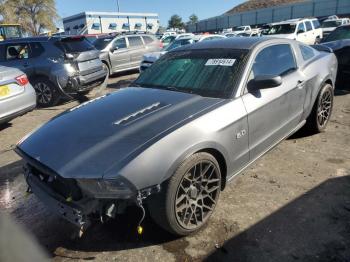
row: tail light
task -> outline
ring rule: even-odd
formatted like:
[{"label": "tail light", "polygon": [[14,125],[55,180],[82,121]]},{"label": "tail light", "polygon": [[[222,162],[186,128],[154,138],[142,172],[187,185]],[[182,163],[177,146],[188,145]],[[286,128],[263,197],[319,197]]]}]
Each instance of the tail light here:
[{"label": "tail light", "polygon": [[18,85],[23,86],[29,83],[29,81],[26,75],[25,74],[20,76],[19,76],[15,78],[15,79],[18,84]]},{"label": "tail light", "polygon": [[163,43],[160,41],[159,43],[159,47],[162,48],[164,47]]}]

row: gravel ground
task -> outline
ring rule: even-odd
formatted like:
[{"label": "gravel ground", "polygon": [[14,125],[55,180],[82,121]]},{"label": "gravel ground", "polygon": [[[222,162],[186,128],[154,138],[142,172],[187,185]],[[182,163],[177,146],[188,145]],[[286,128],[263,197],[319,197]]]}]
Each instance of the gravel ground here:
[{"label": "gravel ground", "polygon": [[[176,238],[163,231],[147,215],[144,224],[144,234],[140,238],[136,233],[136,226],[141,214],[138,209],[131,208],[126,214],[113,221],[93,226],[80,238],[75,237],[76,229],[68,223],[53,215],[32,195],[25,197],[26,186],[23,178],[20,159],[12,150],[13,145],[26,134],[39,125],[67,109],[80,103],[76,101],[63,103],[53,108],[36,110],[15,119],[9,124],[0,126],[0,208],[28,230],[54,261],[86,260],[109,261],[260,261],[350,261],[350,89],[343,86],[336,89],[335,104],[332,119],[325,133],[311,136],[304,132],[299,132],[281,144],[255,163],[240,176],[232,181],[221,195],[219,203],[214,214],[206,227],[197,234],[182,238]],[[128,84],[137,77],[136,73],[129,72],[111,78],[106,89],[101,93],[114,91]]]}]

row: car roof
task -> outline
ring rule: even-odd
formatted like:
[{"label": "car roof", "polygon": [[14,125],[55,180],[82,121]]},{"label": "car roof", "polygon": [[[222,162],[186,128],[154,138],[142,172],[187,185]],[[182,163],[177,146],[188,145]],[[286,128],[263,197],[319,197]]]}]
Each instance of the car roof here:
[{"label": "car roof", "polygon": [[59,40],[68,38],[72,38],[85,37],[83,36],[65,35],[58,35],[56,36],[42,36],[32,37],[16,38],[8,39],[4,41],[0,42],[0,44],[13,43],[20,43],[27,42],[25,43],[36,42],[47,42],[51,40]]},{"label": "car roof", "polygon": [[277,38],[263,37],[242,37],[238,38],[224,38],[216,40],[206,41],[204,41],[194,44],[176,48],[176,51],[188,50],[207,49],[233,49],[250,50],[260,43],[274,40]]}]

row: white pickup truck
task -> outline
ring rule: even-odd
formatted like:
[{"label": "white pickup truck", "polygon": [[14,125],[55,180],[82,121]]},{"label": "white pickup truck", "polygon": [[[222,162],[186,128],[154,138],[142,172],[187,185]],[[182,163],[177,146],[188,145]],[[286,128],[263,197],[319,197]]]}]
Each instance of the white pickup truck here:
[{"label": "white pickup truck", "polygon": [[249,26],[243,26],[235,27],[233,28],[231,33],[234,34],[246,33],[249,34],[252,32],[252,28],[248,25]]},{"label": "white pickup truck", "polygon": [[324,37],[328,35],[333,31],[339,26],[350,24],[350,19],[348,18],[339,18],[335,19],[328,19],[324,21],[323,22],[321,27],[323,31],[323,35]]},{"label": "white pickup truck", "polygon": [[270,28],[264,34],[268,36],[278,37],[292,39],[311,45],[319,42],[323,37],[323,33],[319,23],[318,19],[314,18],[308,19],[296,19],[288,20],[276,23],[270,24]]}]

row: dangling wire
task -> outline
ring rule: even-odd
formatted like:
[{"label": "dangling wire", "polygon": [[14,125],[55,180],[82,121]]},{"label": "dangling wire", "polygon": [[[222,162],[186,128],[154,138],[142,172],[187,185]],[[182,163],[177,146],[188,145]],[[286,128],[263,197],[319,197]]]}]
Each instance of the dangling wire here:
[{"label": "dangling wire", "polygon": [[137,198],[137,205],[141,208],[142,212],[142,216],[138,224],[137,231],[138,234],[141,235],[142,235],[143,231],[143,227],[141,225],[145,217],[145,210],[142,203],[142,197],[140,191]]}]

